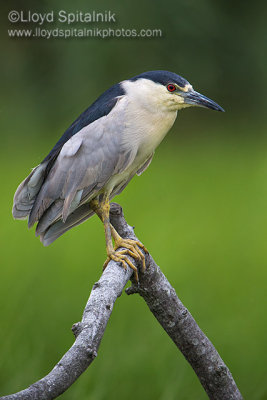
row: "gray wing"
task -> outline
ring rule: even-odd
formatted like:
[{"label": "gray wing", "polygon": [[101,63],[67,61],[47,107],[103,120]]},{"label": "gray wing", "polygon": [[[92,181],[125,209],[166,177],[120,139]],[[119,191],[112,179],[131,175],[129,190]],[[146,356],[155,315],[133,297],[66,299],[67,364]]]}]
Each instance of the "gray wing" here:
[{"label": "gray wing", "polygon": [[16,191],[14,196],[12,214],[15,219],[26,219],[29,215],[36,199],[36,198],[44,180],[47,166],[48,162],[45,162],[35,167],[32,171],[23,181],[18,187]]},{"label": "gray wing", "polygon": [[124,122],[123,101],[119,101],[110,114],[99,119],[84,128],[65,143],[58,157],[45,180],[36,198],[29,216],[29,227],[33,225],[36,221],[40,221],[37,230],[37,234],[41,233],[50,225],[58,219],[62,217],[64,223],[69,215],[80,205],[94,197],[105,185],[111,176],[121,172],[129,166],[135,157],[137,149],[128,149],[124,147],[122,139],[124,128]]}]

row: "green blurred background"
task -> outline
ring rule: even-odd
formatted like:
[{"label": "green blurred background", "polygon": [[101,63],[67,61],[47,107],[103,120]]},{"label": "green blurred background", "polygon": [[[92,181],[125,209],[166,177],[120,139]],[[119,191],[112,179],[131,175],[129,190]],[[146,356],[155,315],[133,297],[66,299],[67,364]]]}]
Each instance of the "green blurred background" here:
[{"label": "green blurred background", "polygon": [[[105,255],[103,227],[95,217],[65,235],[48,248],[44,248],[23,222],[13,221],[11,214],[12,198],[16,187],[35,165],[41,161],[71,122],[100,94],[112,84],[147,70],[164,69],[177,72],[188,79],[196,89],[225,107],[226,113],[218,113],[202,109],[189,109],[181,112],[175,125],[159,148],[151,166],[141,178],[135,178],[116,200],[123,206],[128,222],[136,227],[136,233],[145,244],[201,327],[214,344],[229,367],[245,398],[255,400],[267,398],[266,337],[267,187],[266,78],[266,2],[196,0],[113,2],[58,1],[46,0],[41,4],[31,1],[2,3],[1,46],[1,194],[0,361],[0,386],[2,395],[20,390],[47,374],[73,342],[70,326],[79,320],[93,283],[98,280]],[[141,399],[206,399],[205,394],[192,370],[151,314],[140,297],[123,295],[116,304],[96,359],[89,369],[61,398],[65,400]],[[15,10],[84,12],[111,10],[116,13],[117,21],[111,28],[160,28],[164,34],[161,38],[115,39],[86,38],[60,39],[10,39],[6,29],[34,26],[22,24],[11,25],[6,18],[11,9]],[[94,27],[108,27],[96,23]],[[84,24],[74,26],[82,29]]]}]

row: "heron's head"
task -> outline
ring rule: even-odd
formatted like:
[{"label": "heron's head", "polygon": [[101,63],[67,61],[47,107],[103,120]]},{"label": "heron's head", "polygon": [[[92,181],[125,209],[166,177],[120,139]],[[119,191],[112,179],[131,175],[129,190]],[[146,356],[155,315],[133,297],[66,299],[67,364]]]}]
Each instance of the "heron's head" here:
[{"label": "heron's head", "polygon": [[145,107],[177,111],[184,108],[194,106],[208,108],[219,111],[225,111],[217,103],[203,95],[195,91],[190,83],[182,77],[172,72],[157,70],[159,71],[151,71],[143,73],[129,80],[122,82],[122,84],[127,94],[136,101],[140,103]]}]

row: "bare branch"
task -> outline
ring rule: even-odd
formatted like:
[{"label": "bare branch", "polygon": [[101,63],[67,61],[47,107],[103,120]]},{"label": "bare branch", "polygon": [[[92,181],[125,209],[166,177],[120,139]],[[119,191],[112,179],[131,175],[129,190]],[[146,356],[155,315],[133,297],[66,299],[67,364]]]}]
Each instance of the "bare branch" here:
[{"label": "bare branch", "polygon": [[[175,291],[154,261],[152,257],[148,255],[146,261],[147,268],[145,273],[139,273],[139,284],[137,285],[133,282],[132,286],[126,290],[127,294],[139,293],[144,299],[153,314],[193,368],[206,392],[211,400],[241,400],[242,397],[229,370],[210,341],[201,330],[190,313],[177,296]],[[111,219],[112,224],[122,237],[129,237],[130,233],[127,229],[128,226],[123,216],[121,206],[113,204]],[[135,239],[135,236],[130,236]]]},{"label": "bare branch", "polygon": [[72,329],[76,339],[72,346],[56,365],[50,373],[24,390],[17,393],[1,397],[0,400],[48,400],[56,398],[70,387],[87,368],[97,355],[97,351],[116,300],[121,294],[132,273],[130,269],[126,271],[120,267],[113,261],[111,261],[98,282],[94,284],[93,288],[83,313],[82,321],[73,325]]},{"label": "bare branch", "polygon": [[[200,329],[191,315],[178,298],[173,288],[149,254],[146,261],[148,267],[145,273],[140,274],[140,281],[138,285],[134,283],[127,291],[128,294],[139,293],[144,299],[154,315],[194,369],[202,385],[211,400],[241,400],[242,398],[229,370],[223,362],[213,345]],[[75,342],[49,374],[26,389],[14,394],[2,397],[1,400],[48,400],[56,398],[66,390],[86,369],[97,355],[97,351],[116,300],[132,275],[130,268],[125,271],[113,261],[111,261],[98,282],[94,285],[83,314],[82,321],[72,326],[76,338]],[[128,225],[123,216],[122,208],[117,204],[113,203],[110,212],[111,222],[122,237],[135,239],[133,228]]]}]

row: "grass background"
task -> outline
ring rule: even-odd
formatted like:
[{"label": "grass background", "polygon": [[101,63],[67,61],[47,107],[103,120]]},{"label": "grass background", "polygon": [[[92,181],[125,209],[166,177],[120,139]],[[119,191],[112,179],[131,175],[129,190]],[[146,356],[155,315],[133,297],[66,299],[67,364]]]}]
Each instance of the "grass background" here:
[{"label": "grass background", "polygon": [[[95,217],[65,235],[48,248],[43,248],[33,231],[28,231],[25,222],[13,221],[11,214],[12,198],[17,185],[48,152],[64,129],[106,88],[115,82],[149,69],[169,69],[186,76],[199,91],[214,99],[226,109],[225,114],[199,109],[189,109],[179,113],[177,122],[157,151],[151,166],[140,178],[136,177],[116,200],[122,205],[128,222],[136,227],[136,233],[149,250],[203,330],[212,341],[228,365],[245,399],[262,400],[267,398],[266,338],[267,186],[266,86],[264,41],[266,8],[262,2],[248,6],[235,1],[235,9],[231,2],[189,1],[143,3],[138,1],[130,4],[114,3],[114,8],[120,19],[117,25],[157,26],[164,30],[164,38],[149,40],[28,40],[9,39],[2,25],[3,49],[1,107],[1,150],[0,164],[1,184],[0,211],[1,215],[0,338],[0,387],[2,395],[20,390],[47,374],[73,342],[70,326],[79,320],[93,284],[100,276],[105,254],[103,227]],[[206,399],[205,394],[190,367],[151,314],[140,297],[123,295],[116,303],[96,360],[90,368],[61,398],[65,400],[110,399]],[[38,11],[64,8],[73,11],[73,5],[46,1]],[[96,2],[78,2],[75,8],[85,10],[100,9]],[[23,8],[36,10],[36,4],[29,1]],[[2,5],[3,16],[8,13],[7,5]],[[15,2],[10,9],[22,9]]]}]

